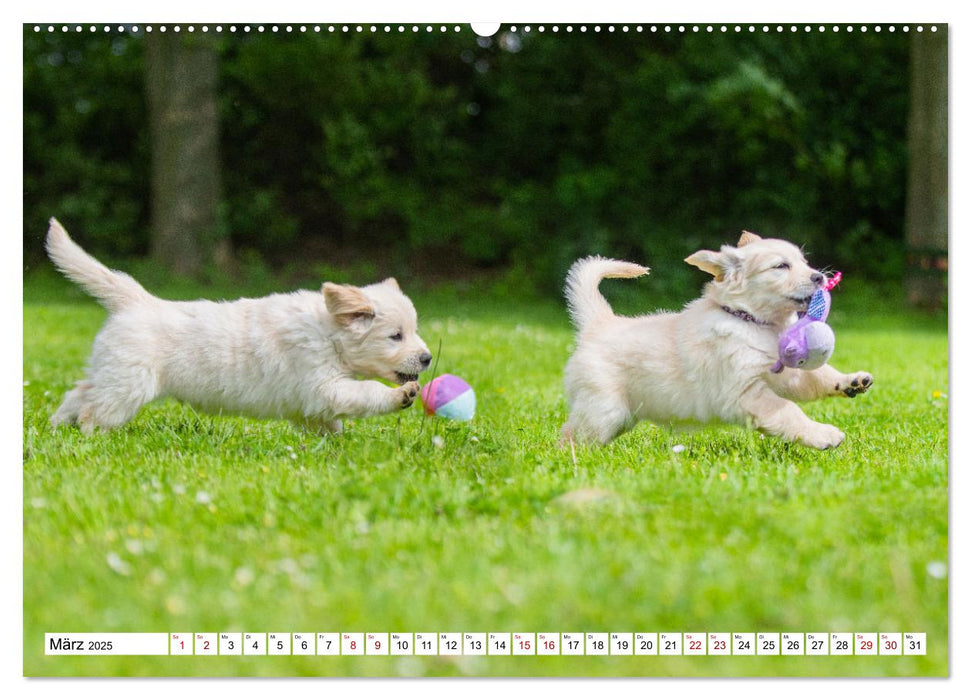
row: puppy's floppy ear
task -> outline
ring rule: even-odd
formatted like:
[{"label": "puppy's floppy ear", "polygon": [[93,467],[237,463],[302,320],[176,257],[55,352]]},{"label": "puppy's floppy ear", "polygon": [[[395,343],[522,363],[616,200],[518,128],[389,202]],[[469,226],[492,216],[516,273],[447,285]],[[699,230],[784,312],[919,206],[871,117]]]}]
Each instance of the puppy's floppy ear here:
[{"label": "puppy's floppy ear", "polygon": [[699,250],[684,260],[688,263],[714,276],[716,282],[721,282],[727,277],[731,277],[741,264],[741,260],[735,252],[735,249],[724,245],[719,252],[707,250]]},{"label": "puppy's floppy ear", "polygon": [[754,233],[747,231],[743,231],[736,247],[742,247],[746,245],[763,239],[760,236]]},{"label": "puppy's floppy ear", "polygon": [[368,298],[359,288],[349,285],[342,285],[325,282],[321,290],[324,296],[326,306],[331,315],[342,325],[347,326],[358,320],[365,319],[373,319],[375,314],[374,308]]},{"label": "puppy's floppy ear", "polygon": [[388,286],[392,288],[397,291],[401,291],[400,287],[397,281],[394,277],[389,277],[381,282],[381,284]]}]

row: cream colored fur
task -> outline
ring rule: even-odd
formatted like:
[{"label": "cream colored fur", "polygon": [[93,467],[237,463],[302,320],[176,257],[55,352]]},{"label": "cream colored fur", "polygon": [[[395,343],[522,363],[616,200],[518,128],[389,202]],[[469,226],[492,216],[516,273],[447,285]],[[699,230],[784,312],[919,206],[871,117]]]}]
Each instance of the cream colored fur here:
[{"label": "cream colored fur", "polygon": [[[265,418],[285,418],[320,432],[341,432],[341,419],[389,413],[410,406],[418,392],[417,376],[430,362],[429,350],[417,333],[416,311],[393,278],[363,288],[325,283],[320,292],[303,291],[229,302],[197,301],[185,302],[165,301],[150,294],[128,275],[108,269],[74,243],[60,224],[52,218],[47,239],[47,251],[58,268],[100,301],[111,313],[95,339],[86,375],[66,396],[51,420],[53,425],[78,424],[84,432],[121,426],[133,418],[142,405],[168,395],[206,411],[236,413]],[[382,378],[402,385],[394,387],[358,377]]]},{"label": "cream colored fur", "polygon": [[[808,265],[800,250],[790,243],[745,232],[736,247],[725,246],[719,251],[698,251],[685,261],[714,275],[701,298],[689,303],[683,311],[632,317],[617,317],[596,288],[603,277],[637,277],[649,270],[631,263],[594,257],[578,260],[567,275],[566,296],[571,315],[578,330],[576,348],[565,369],[565,384],[570,413],[562,432],[565,440],[605,444],[643,419],[663,424],[718,421],[749,425],[767,433],[820,449],[837,447],[845,437],[838,428],[810,420],[795,403],[831,396],[854,396],[869,389],[873,378],[867,373],[843,374],[829,365],[810,371],[786,368],[780,375],[769,371],[778,356],[778,336],[806,307],[808,299],[826,278]],[[742,312],[758,322],[739,317]],[[734,316],[722,307],[741,313]]]}]

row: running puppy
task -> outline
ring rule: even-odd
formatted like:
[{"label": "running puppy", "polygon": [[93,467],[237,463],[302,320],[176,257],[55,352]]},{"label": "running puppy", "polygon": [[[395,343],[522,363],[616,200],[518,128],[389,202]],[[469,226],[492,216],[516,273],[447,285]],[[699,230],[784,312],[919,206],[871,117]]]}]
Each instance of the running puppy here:
[{"label": "running puppy", "polygon": [[634,278],[648,273],[647,267],[593,256],[577,261],[568,272],[565,291],[570,315],[578,330],[576,350],[566,366],[565,383],[570,415],[561,432],[565,440],[606,444],[640,420],[668,423],[715,420],[752,426],[769,434],[822,450],[838,446],[845,436],[837,427],[812,421],[793,401],[808,401],[830,396],[852,397],[869,389],[873,380],[869,373],[843,374],[829,365],[810,371],[786,369],[779,375],[769,371],[777,357],[778,333],[797,319],[796,312],[805,310],[812,294],[826,282],[823,274],[809,266],[800,250],[790,243],[744,232],[736,247],[723,246],[719,252],[700,250],[685,261],[713,275],[701,298],[690,303],[680,313],[660,313],[631,318],[616,316],[597,288],[603,278]]},{"label": "running puppy", "polygon": [[[166,301],[151,295],[129,275],[108,269],[74,243],[58,221],[51,219],[45,247],[51,259],[66,276],[83,287],[111,313],[95,339],[86,375],[67,395],[51,420],[52,425],[78,424],[85,433],[118,427],[130,421],[145,403],[169,395],[205,411],[238,413],[263,418],[286,418],[317,432],[341,432],[341,418],[379,415],[410,407],[419,391],[418,374],[429,366],[432,357],[417,331],[416,311],[393,278],[364,287],[324,283],[321,292],[300,291],[229,302],[198,301],[186,302]],[[376,381],[359,381],[358,376],[387,379],[401,386],[391,387]]]}]

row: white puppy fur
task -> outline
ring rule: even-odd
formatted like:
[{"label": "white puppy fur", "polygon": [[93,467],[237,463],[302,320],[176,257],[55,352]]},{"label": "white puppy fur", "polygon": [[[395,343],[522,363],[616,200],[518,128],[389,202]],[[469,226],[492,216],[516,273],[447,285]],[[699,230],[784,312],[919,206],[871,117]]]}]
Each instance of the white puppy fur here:
[{"label": "white puppy fur", "polygon": [[839,446],[845,435],[836,427],[810,420],[794,401],[808,401],[830,396],[854,396],[869,389],[873,378],[867,373],[844,374],[828,365],[809,371],[788,368],[776,375],[769,370],[778,357],[778,334],[796,320],[798,311],[805,310],[810,296],[825,282],[824,275],[810,267],[799,249],[790,243],[744,232],[737,247],[723,246],[719,252],[701,250],[685,261],[713,275],[702,296],[677,313],[660,313],[631,318],[616,316],[598,290],[601,278],[632,278],[648,273],[647,267],[593,256],[576,262],[567,275],[566,292],[570,314],[578,330],[576,348],[565,369],[565,384],[570,413],[562,431],[565,441],[607,443],[642,419],[662,423],[721,421],[749,425],[772,435],[821,449]]},{"label": "white puppy fur", "polygon": [[[109,270],[74,243],[60,224],[52,218],[46,242],[48,254],[60,270],[101,302],[111,314],[95,338],[86,375],[66,396],[51,420],[53,425],[78,424],[84,432],[121,426],[132,419],[144,404],[167,395],[209,412],[230,412],[264,418],[285,418],[318,432],[341,432],[343,419],[388,413],[411,406],[419,390],[417,375],[429,366],[431,355],[417,332],[417,311],[393,278],[362,287],[325,283],[320,292],[303,291],[228,302],[198,301],[180,302],[158,299],[125,273]],[[376,380],[358,380],[358,376],[387,379],[401,386],[390,387]]]}]

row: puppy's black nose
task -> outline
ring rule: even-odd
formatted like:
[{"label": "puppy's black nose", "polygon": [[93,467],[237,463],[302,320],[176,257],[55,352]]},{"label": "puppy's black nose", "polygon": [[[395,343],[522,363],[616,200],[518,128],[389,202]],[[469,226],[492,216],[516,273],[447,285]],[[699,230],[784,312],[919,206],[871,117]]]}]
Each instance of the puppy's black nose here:
[{"label": "puppy's black nose", "polygon": [[825,281],[825,277],[822,273],[814,272],[810,278],[812,282],[817,286],[821,286]]},{"label": "puppy's black nose", "polygon": [[430,364],[433,356],[430,352],[426,352],[419,356],[419,360],[423,368],[427,368]]}]

